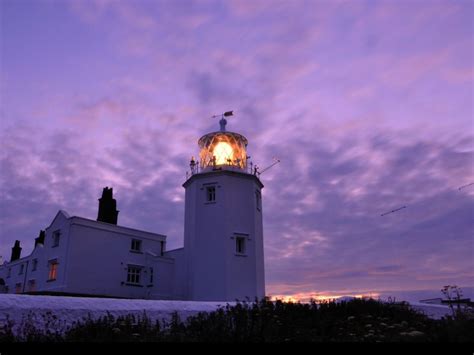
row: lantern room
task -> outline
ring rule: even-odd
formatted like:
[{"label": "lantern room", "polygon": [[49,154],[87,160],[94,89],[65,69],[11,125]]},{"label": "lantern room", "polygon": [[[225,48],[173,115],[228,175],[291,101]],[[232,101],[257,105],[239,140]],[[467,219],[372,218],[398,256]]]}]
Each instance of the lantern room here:
[{"label": "lantern room", "polygon": [[245,137],[237,133],[226,131],[225,126],[227,122],[223,116],[220,122],[220,131],[209,133],[201,137],[198,142],[200,150],[199,157],[199,167],[201,171],[210,170],[217,168],[237,168],[245,171],[247,168],[247,160],[248,158],[246,150],[248,142]]},{"label": "lantern room", "polygon": [[201,170],[205,170],[207,167],[212,168],[225,166],[238,168],[246,170],[247,160],[246,147],[248,142],[246,138],[239,134],[231,132],[214,132],[205,135],[198,140],[200,151],[199,155],[200,161],[200,166]]}]

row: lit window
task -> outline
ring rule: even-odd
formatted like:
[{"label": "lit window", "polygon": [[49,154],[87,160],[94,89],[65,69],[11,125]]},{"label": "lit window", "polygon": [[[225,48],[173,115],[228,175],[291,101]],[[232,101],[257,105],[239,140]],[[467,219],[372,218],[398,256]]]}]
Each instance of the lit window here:
[{"label": "lit window", "polygon": [[214,186],[210,186],[206,187],[206,201],[209,202],[215,202],[216,198],[216,187]]},{"label": "lit window", "polygon": [[136,284],[140,284],[140,280],[141,272],[142,268],[138,266],[128,266],[127,275],[127,283]]},{"label": "lit window", "polygon": [[18,294],[22,292],[22,285],[21,283],[17,283],[15,286],[15,293]]},{"label": "lit window", "polygon": [[256,206],[257,210],[261,211],[261,192],[257,190],[255,193],[256,197]]},{"label": "lit window", "polygon": [[237,237],[235,238],[236,242],[236,253],[239,254],[245,254],[246,249],[245,246],[245,237]]},{"label": "lit window", "polygon": [[38,259],[33,259],[32,262],[32,271],[36,271],[37,269]]},{"label": "lit window", "polygon": [[141,252],[141,240],[133,239],[132,238],[131,245],[131,251],[137,252]]},{"label": "lit window", "polygon": [[49,261],[49,266],[48,281],[52,281],[56,280],[57,276],[58,264],[57,260],[51,260],[53,261]]},{"label": "lit window", "polygon": [[56,230],[58,231],[53,232],[53,237],[52,235],[53,242],[52,247],[56,247],[59,246],[60,238],[60,234],[61,236],[60,230]]},{"label": "lit window", "polygon": [[36,290],[36,280],[29,280],[28,285],[28,291],[31,292],[35,292]]},{"label": "lit window", "polygon": [[24,273],[24,264],[21,264],[20,266],[19,273],[20,275]]}]

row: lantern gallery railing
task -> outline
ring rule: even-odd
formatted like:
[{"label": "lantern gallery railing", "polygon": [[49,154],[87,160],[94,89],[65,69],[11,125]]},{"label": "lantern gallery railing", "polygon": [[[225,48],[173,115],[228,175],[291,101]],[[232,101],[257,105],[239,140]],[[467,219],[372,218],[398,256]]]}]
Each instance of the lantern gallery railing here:
[{"label": "lantern gallery railing", "polygon": [[186,172],[186,179],[195,174],[211,171],[226,170],[233,170],[246,173],[251,174],[258,176],[260,173],[258,169],[257,165],[253,164],[249,159],[251,157],[247,157],[244,164],[240,164],[240,162],[226,161],[222,161],[219,165],[217,157],[214,159],[212,159],[210,164],[200,164],[199,160],[196,160],[192,157],[189,164],[190,170]]}]

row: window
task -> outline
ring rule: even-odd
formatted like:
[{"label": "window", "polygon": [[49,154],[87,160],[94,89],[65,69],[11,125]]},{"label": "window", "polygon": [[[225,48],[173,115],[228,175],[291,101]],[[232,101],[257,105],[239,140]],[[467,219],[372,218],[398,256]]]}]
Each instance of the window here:
[{"label": "window", "polygon": [[8,278],[12,277],[11,276],[11,268],[8,268],[7,277]]},{"label": "window", "polygon": [[53,234],[52,239],[53,237],[53,242],[52,247],[57,247],[59,246],[60,236],[61,235],[60,230],[56,230],[58,231],[54,231]]},{"label": "window", "polygon": [[161,241],[160,244],[160,255],[163,256],[164,254],[164,248],[165,250],[164,245],[165,247],[164,241]]},{"label": "window", "polygon": [[216,187],[214,186],[210,186],[206,187],[206,201],[209,202],[215,202],[216,200]]},{"label": "window", "polygon": [[36,271],[37,270],[38,260],[38,258],[37,260],[36,258],[32,260],[32,271]]},{"label": "window", "polygon": [[142,240],[132,239],[131,244],[131,251],[137,252],[141,252],[141,241]]},{"label": "window", "polygon": [[141,272],[142,268],[138,266],[128,266],[127,275],[127,283],[136,284],[140,284],[140,280]]},{"label": "window", "polygon": [[36,290],[36,280],[29,280],[28,283],[28,292],[35,292]]},{"label": "window", "polygon": [[19,273],[20,275],[24,273],[24,264],[21,264],[20,266]]},{"label": "window", "polygon": [[154,272],[153,267],[150,267],[150,278],[149,283],[152,284],[153,284],[153,279],[154,275],[153,274]]},{"label": "window", "polygon": [[56,280],[57,276],[58,264],[57,260],[52,260],[50,261],[49,262],[49,266],[48,281],[52,281]]},{"label": "window", "polygon": [[22,284],[20,283],[16,283],[15,288],[15,293],[18,294],[22,292]]},{"label": "window", "polygon": [[235,238],[236,242],[236,253],[239,254],[245,254],[245,242],[246,238],[244,237],[237,237]]},{"label": "window", "polygon": [[256,197],[256,206],[257,210],[261,211],[261,192],[257,190],[255,193]]}]

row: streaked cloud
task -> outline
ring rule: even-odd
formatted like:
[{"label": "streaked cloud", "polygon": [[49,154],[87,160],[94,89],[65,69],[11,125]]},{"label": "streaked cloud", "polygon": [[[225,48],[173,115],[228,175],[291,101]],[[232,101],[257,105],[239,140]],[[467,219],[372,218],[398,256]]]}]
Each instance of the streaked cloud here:
[{"label": "streaked cloud", "polygon": [[[232,108],[236,113],[227,126],[249,138],[249,151],[255,163],[264,168],[277,156],[282,162],[263,174],[267,293],[274,295],[302,297],[364,293],[390,289],[438,288],[446,283],[472,284],[474,188],[457,189],[474,181],[473,106],[472,4],[468,2],[396,2],[254,1],[139,1],[131,3],[99,0],[64,4],[17,2],[2,2],[6,20],[2,36],[5,52],[2,70],[0,254],[7,258],[14,239],[22,239],[25,253],[30,251],[38,231],[48,225],[59,208],[94,220],[98,196],[103,186],[113,186],[120,212],[119,224],[169,235],[169,248],[182,246],[185,173],[190,155],[197,155],[197,138],[218,126],[211,116]],[[381,213],[404,205],[408,208],[382,217]]]}]

